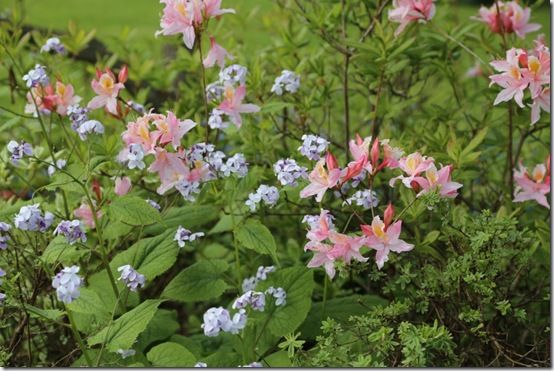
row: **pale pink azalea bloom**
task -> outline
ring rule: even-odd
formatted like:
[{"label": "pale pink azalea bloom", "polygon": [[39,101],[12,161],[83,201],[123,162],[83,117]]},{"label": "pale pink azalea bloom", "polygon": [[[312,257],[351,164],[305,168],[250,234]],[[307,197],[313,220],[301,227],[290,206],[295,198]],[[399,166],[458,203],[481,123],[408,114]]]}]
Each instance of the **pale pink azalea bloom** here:
[{"label": "pale pink azalea bloom", "polygon": [[164,149],[159,147],[155,149],[155,161],[150,166],[148,171],[158,173],[161,183],[157,190],[158,194],[163,194],[167,191],[172,188],[180,181],[186,178],[189,174],[190,170],[185,165],[184,161],[180,158],[178,153],[174,153],[168,152]]},{"label": "pale pink azalea bloom", "polygon": [[514,179],[518,186],[514,192],[514,197],[513,202],[522,202],[530,200],[534,200],[541,205],[547,208],[550,208],[546,195],[550,192],[550,169],[549,158],[547,161],[547,165],[541,164],[536,165],[532,173],[528,172],[527,168],[520,164],[520,168],[519,171],[514,171]]},{"label": "pale pink azalea bloom", "polygon": [[341,183],[343,183],[354,177],[358,176],[364,169],[370,174],[373,170],[372,165],[369,161],[369,148],[372,138],[368,137],[362,140],[362,139],[358,134],[355,140],[350,140],[349,145],[349,149],[353,159],[342,171],[341,176]]},{"label": "pale pink azalea bloom", "polygon": [[322,209],[320,215],[317,225],[317,227],[310,229],[307,234],[307,238],[311,241],[315,241],[320,242],[328,238],[331,230],[329,223],[329,211]]},{"label": "pale pink azalea bloom", "polygon": [[417,177],[413,179],[423,189],[418,193],[418,197],[436,188],[441,196],[447,198],[455,198],[458,194],[457,190],[463,186],[462,184],[456,182],[452,182],[451,179],[452,166],[450,165],[443,167],[437,171],[436,167],[433,163],[425,172],[425,177]]},{"label": "pale pink azalea bloom", "polygon": [[547,47],[539,47],[534,50],[534,55],[523,54],[519,57],[523,67],[526,67],[522,71],[522,75],[529,83],[529,90],[533,99],[541,93],[543,84],[544,85],[550,84],[550,53]]},{"label": "pale pink azalea bloom", "polygon": [[228,51],[216,43],[215,39],[212,35],[210,38],[210,49],[207,55],[203,61],[204,67],[209,68],[213,67],[216,63],[222,69],[225,65],[225,59],[233,60],[234,56],[227,52]]},{"label": "pale pink azalea bloom", "polygon": [[543,89],[541,93],[536,97],[533,100],[531,107],[531,124],[535,124],[540,118],[540,114],[541,110],[550,113],[550,87],[548,87]]},{"label": "pale pink azalea bloom", "polygon": [[234,15],[235,11],[236,10],[232,9],[221,9],[221,4],[222,0],[203,0],[204,9],[204,13],[206,18],[211,18],[220,16],[224,14],[233,13]]},{"label": "pale pink azalea bloom", "polygon": [[312,242],[314,243],[309,243],[309,248],[307,244],[306,249],[314,252],[314,255],[307,265],[308,268],[315,268],[323,266],[326,272],[330,279],[333,279],[335,275],[335,265],[334,267],[335,257],[331,252],[333,247],[330,245],[322,243]]},{"label": "pale pink azalea bloom", "polygon": [[133,144],[140,144],[146,153],[155,153],[155,147],[161,133],[160,131],[154,132],[150,132],[150,123],[153,121],[162,121],[166,119],[165,115],[148,113],[138,118],[133,122],[129,122],[127,125],[127,130],[122,133],[121,136],[127,147]]},{"label": "pale pink azalea bloom", "polygon": [[241,113],[252,113],[257,112],[261,109],[253,104],[243,104],[242,101],[244,100],[246,93],[246,89],[245,85],[241,85],[235,89],[230,83],[226,83],[224,90],[224,99],[217,108],[225,113],[236,126],[240,128],[242,124]]},{"label": "pale pink azalea bloom", "polygon": [[184,120],[182,121],[177,118],[173,112],[168,111],[167,116],[162,116],[162,118],[158,118],[154,123],[157,129],[156,131],[152,132],[152,137],[157,138],[160,145],[171,143],[175,149],[180,146],[181,140],[184,135],[197,125],[195,122],[189,119]]},{"label": "pale pink azalea bloom", "polygon": [[327,161],[327,170],[326,167],[326,159],[320,159],[316,164],[314,168],[307,178],[311,183],[300,192],[300,198],[307,198],[316,195],[316,201],[320,203],[324,195],[327,190],[335,187],[338,183],[341,174],[341,170],[334,166],[329,166],[329,161]]},{"label": "pale pink azalea bloom", "polygon": [[389,184],[392,188],[397,180],[401,180],[406,187],[412,188],[412,183],[417,176],[421,173],[426,171],[433,165],[434,159],[430,157],[422,156],[418,151],[400,159],[398,164],[400,169],[404,171],[408,176],[404,176],[402,175],[391,179]]},{"label": "pale pink azalea bloom", "polygon": [[189,0],[161,0],[159,1],[165,5],[160,23],[161,30],[156,32],[156,36],[160,34],[165,35],[174,35],[182,32],[183,41],[187,48],[192,49],[195,41],[195,30],[193,22],[194,14],[193,3]]},{"label": "pale pink azalea bloom", "polygon": [[365,244],[365,237],[353,237],[340,233],[333,231],[329,235],[329,240],[333,245],[333,247],[329,254],[336,259],[339,259],[343,261],[348,265],[353,259],[362,262],[368,261],[368,258],[364,258],[359,251],[361,247]]},{"label": "pale pink azalea bloom", "polygon": [[118,109],[117,98],[120,90],[124,88],[123,82],[117,82],[115,77],[111,71],[107,70],[107,72],[101,74],[97,72],[98,79],[93,79],[91,83],[91,87],[97,95],[89,102],[87,107],[90,109],[97,109],[103,107],[110,113],[117,116],[118,114]]},{"label": "pale pink azalea bloom", "polygon": [[503,89],[497,96],[493,104],[495,105],[513,99],[520,107],[524,107],[523,101],[524,91],[529,84],[529,80],[524,77],[519,62],[521,55],[525,54],[525,50],[513,48],[506,52],[506,60],[497,60],[490,63],[493,68],[502,73],[489,76],[491,81],[490,85],[497,84],[503,88]]},{"label": "pale pink azalea bloom", "polygon": [[131,180],[129,177],[125,176],[126,177],[116,177],[115,180],[115,184],[114,191],[116,195],[121,196],[125,195],[126,194],[130,191],[132,184],[131,185]]},{"label": "pale pink azalea bloom", "polygon": [[64,116],[67,114],[67,110],[69,106],[77,104],[81,101],[81,97],[75,95],[73,86],[70,84],[64,84],[58,80],[56,83],[56,95],[57,99],[56,104],[56,111],[59,115]]},{"label": "pale pink azalea bloom", "polygon": [[393,9],[389,10],[388,17],[391,22],[401,23],[395,32],[395,36],[398,36],[410,23],[417,22],[424,23],[432,19],[435,13],[436,9],[434,2],[434,0],[393,0]]},{"label": "pale pink azalea bloom", "polygon": [[[471,17],[473,19],[486,23],[493,33],[516,33],[520,38],[524,38],[527,33],[537,31],[541,27],[539,24],[529,23],[530,15],[530,10],[529,6],[524,9],[515,1],[504,3],[502,1],[498,1],[498,8],[496,3],[491,5],[489,8],[482,6],[479,11],[479,17]],[[501,13],[497,13],[499,9]]]},{"label": "pale pink azalea bloom", "polygon": [[[75,209],[73,213],[74,213],[75,218],[76,217],[86,224],[88,227],[93,228],[95,227],[95,223],[92,210],[91,209],[89,205],[85,203],[82,203],[79,208]],[[96,213],[96,217],[99,221],[103,214],[101,210],[97,210]]]},{"label": "pale pink azalea bloom", "polygon": [[401,230],[402,221],[398,221],[390,225],[386,225],[380,218],[379,216],[375,216],[371,225],[361,225],[361,228],[365,236],[364,244],[372,249],[376,250],[376,262],[379,269],[381,269],[388,258],[390,251],[398,253],[410,251],[414,248],[414,245],[407,243],[399,238]]}]

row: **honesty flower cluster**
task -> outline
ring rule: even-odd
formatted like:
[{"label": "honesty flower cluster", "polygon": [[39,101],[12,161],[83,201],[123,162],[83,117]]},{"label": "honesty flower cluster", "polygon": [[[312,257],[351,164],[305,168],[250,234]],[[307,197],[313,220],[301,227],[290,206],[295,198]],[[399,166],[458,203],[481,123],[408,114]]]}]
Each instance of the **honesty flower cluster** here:
[{"label": "honesty flower cluster", "polygon": [[54,231],[54,235],[64,235],[68,244],[72,245],[79,241],[79,240],[84,243],[87,239],[86,235],[84,231],[80,220],[62,220],[58,225]]},{"label": "honesty flower cluster", "polygon": [[539,24],[529,23],[531,13],[531,9],[528,7],[522,8],[518,2],[514,1],[506,2],[496,1],[489,7],[482,6],[479,10],[479,16],[471,18],[487,24],[492,32],[504,34],[515,33],[519,38],[524,38],[527,33],[537,31],[541,27]]},{"label": "honesty flower cluster", "polygon": [[513,99],[522,108],[526,107],[523,102],[525,90],[528,90],[532,101],[531,108],[531,124],[535,123],[539,120],[541,110],[550,112],[550,51],[539,37],[535,42],[535,48],[527,51],[522,49],[512,48],[506,52],[506,60],[497,60],[490,63],[496,71],[501,73],[489,76],[491,81],[490,85],[499,85],[502,89],[494,101],[494,105]]},{"label": "honesty flower cluster", "polygon": [[271,89],[271,92],[277,95],[281,96],[284,92],[295,93],[299,89],[300,85],[300,76],[291,71],[287,70],[283,70],[280,76],[276,77],[274,84]]},{"label": "honesty flower cluster", "polygon": [[550,154],[546,160],[546,164],[537,164],[531,173],[530,171],[520,163],[519,170],[514,170],[514,179],[517,184],[514,194],[513,202],[522,202],[532,200],[545,207],[550,208],[546,195],[550,192]]},{"label": "honesty flower cluster", "polygon": [[391,22],[400,23],[400,25],[395,32],[395,36],[397,36],[411,23],[419,22],[420,23],[425,23],[433,18],[436,11],[434,0],[393,0],[393,9],[389,10],[388,17]]},{"label": "honesty flower cluster", "polygon": [[28,71],[29,72],[22,77],[25,82],[27,87],[30,88],[35,87],[41,85],[46,87],[49,83],[49,79],[45,67],[37,63],[34,68]]},{"label": "honesty flower cluster", "polygon": [[262,184],[258,188],[254,193],[249,193],[248,199],[245,203],[250,209],[253,213],[257,208],[258,204],[263,201],[266,206],[271,207],[277,203],[279,199],[279,193],[278,189],[274,186],[270,186]]},{"label": "honesty flower cluster", "polygon": [[288,159],[280,159],[273,165],[273,169],[276,176],[281,185],[285,186],[289,185],[295,187],[297,186],[297,179],[306,179],[308,176],[306,168],[298,165],[294,159],[286,158]]},{"label": "honesty flower cluster", "polygon": [[53,51],[58,54],[65,54],[66,51],[64,46],[58,37],[52,37],[48,39],[47,40],[40,50],[41,53],[45,52],[46,53]]},{"label": "honesty flower cluster", "polygon": [[118,267],[117,271],[122,273],[121,274],[118,280],[122,280],[126,285],[130,291],[137,291],[138,287],[143,287],[145,284],[145,277],[134,269],[132,266],[127,264],[122,266]]},{"label": "honesty flower cluster", "polygon": [[24,141],[21,141],[21,143],[16,142],[15,140],[11,140],[6,147],[11,154],[10,159],[13,164],[17,165],[22,158],[26,156],[33,156],[33,151],[32,146]]},{"label": "honesty flower cluster", "polygon": [[6,250],[8,245],[8,241],[10,241],[10,237],[8,233],[11,229],[11,225],[4,222],[0,222],[0,250]]},{"label": "honesty flower cluster", "polygon": [[174,240],[177,241],[179,247],[182,248],[186,245],[187,242],[192,242],[199,238],[204,236],[204,232],[199,232],[193,233],[189,230],[181,226],[179,226],[174,237]]},{"label": "honesty flower cluster", "polygon": [[251,277],[246,278],[243,280],[242,287],[243,292],[251,291],[255,290],[257,284],[261,281],[265,281],[269,273],[275,272],[275,266],[259,266],[256,275]]},{"label": "honesty flower cluster", "polygon": [[203,316],[203,323],[201,327],[204,331],[204,335],[211,337],[217,336],[221,331],[233,334],[238,334],[246,325],[247,317],[245,309],[241,309],[232,316],[228,310],[221,307],[213,307],[208,309]]},{"label": "honesty flower cluster", "polygon": [[301,138],[303,142],[301,146],[298,149],[302,155],[311,160],[318,160],[321,158],[321,154],[325,153],[330,143],[324,138],[314,135],[308,135],[304,134]]},{"label": "honesty flower cluster", "polygon": [[80,296],[80,288],[83,283],[83,279],[78,275],[80,268],[74,265],[75,266],[67,267],[63,268],[53,279],[52,283],[52,287],[56,289],[57,296],[59,300],[66,304],[69,304]]},{"label": "honesty flower cluster", "polygon": [[25,206],[21,207],[19,213],[15,215],[14,222],[14,226],[20,230],[29,231],[35,231],[44,232],[50,227],[53,222],[54,218],[53,214],[49,212],[42,213],[40,209],[40,204],[32,204],[34,205]]}]

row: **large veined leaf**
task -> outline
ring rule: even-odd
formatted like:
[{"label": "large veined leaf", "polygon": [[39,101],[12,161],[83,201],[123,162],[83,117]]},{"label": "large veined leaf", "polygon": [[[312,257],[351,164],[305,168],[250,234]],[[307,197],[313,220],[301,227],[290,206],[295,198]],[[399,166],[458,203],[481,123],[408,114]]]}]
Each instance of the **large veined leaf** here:
[{"label": "large veined leaf", "polygon": [[205,260],[196,263],[179,273],[166,287],[162,294],[162,297],[183,302],[188,302],[203,301],[218,297],[223,293],[228,286],[223,279],[223,273],[228,269],[228,265],[225,261],[219,260]]},{"label": "large veined leaf", "polygon": [[145,331],[141,333],[136,344],[134,345],[134,349],[138,351],[146,349],[149,345],[153,343],[167,340],[179,330],[180,326],[177,317],[177,312],[173,310],[159,309],[158,310],[155,315],[148,325]]},{"label": "large veined leaf", "polygon": [[111,268],[115,275],[119,275],[116,268],[126,264],[129,264],[140,273],[145,275],[146,279],[151,280],[168,270],[176,261],[179,250],[177,243],[173,240],[175,231],[170,230],[158,236],[140,240],[124,251],[116,255],[110,264]]},{"label": "large veined leaf", "polygon": [[235,235],[240,245],[262,254],[271,255],[275,261],[277,261],[276,252],[276,246],[274,238],[268,228],[264,226],[261,222],[255,219],[250,219],[236,227]]},{"label": "large veined leaf", "polygon": [[101,318],[109,319],[110,313],[113,308],[108,308],[96,292],[89,288],[84,287],[80,289],[80,295],[78,299],[68,304],[68,309],[74,312],[80,313],[84,313],[97,316]]},{"label": "large veined leaf", "polygon": [[189,205],[184,207],[174,208],[170,208],[163,216],[162,222],[145,228],[145,234],[150,235],[157,235],[162,233],[168,229],[176,230],[179,224],[188,229],[194,229],[217,219],[219,215],[219,209],[212,205]]},{"label": "large veined leaf", "polygon": [[46,263],[52,265],[59,262],[69,265],[78,261],[80,257],[87,253],[87,252],[78,250],[77,245],[72,245],[68,244],[64,236],[57,236],[52,240],[42,254],[41,259]]},{"label": "large veined leaf", "polygon": [[118,197],[108,206],[108,212],[112,219],[119,221],[125,224],[136,226],[149,225],[157,222],[161,222],[161,217],[159,212],[143,199],[139,197],[127,195],[127,196]]},{"label": "large veined leaf", "polygon": [[165,342],[154,347],[147,353],[147,359],[156,367],[192,367],[196,362],[195,356],[183,346],[179,344],[171,342]]},{"label": "large veined leaf", "polygon": [[313,275],[313,271],[303,267],[292,267],[282,269],[270,274],[267,280],[260,282],[256,288],[259,291],[264,291],[270,286],[283,288],[286,292],[286,305],[277,307],[274,304],[274,300],[271,296],[266,296],[266,310],[263,312],[256,312],[254,315],[259,318],[260,323],[267,323],[266,327],[274,336],[284,336],[294,331],[305,319],[311,307],[311,296],[314,286]]},{"label": "large veined leaf", "polygon": [[156,312],[162,300],[146,300],[137,307],[126,313],[112,323],[108,325],[95,335],[88,339],[89,345],[96,345],[105,342],[107,349],[112,352],[121,349],[130,349],[137,338],[146,328]]}]

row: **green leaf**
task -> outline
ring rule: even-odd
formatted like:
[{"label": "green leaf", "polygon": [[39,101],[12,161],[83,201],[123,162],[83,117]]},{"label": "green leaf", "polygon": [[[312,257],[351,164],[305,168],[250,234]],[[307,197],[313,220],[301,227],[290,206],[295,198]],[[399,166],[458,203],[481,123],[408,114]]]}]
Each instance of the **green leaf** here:
[{"label": "green leaf", "polygon": [[29,312],[31,317],[40,318],[44,318],[49,320],[56,321],[62,317],[64,313],[63,311],[56,309],[43,309],[27,304],[25,304],[25,309]]},{"label": "green leaf", "polygon": [[[271,274],[266,281],[260,282],[257,287],[257,290],[264,291],[271,286],[276,287],[281,287],[287,292],[286,305],[277,308],[274,304],[268,305],[266,309],[262,314],[257,312],[253,315],[259,318],[261,323],[267,323],[267,329],[274,335],[279,337],[284,336],[294,331],[305,319],[311,307],[311,296],[314,286],[313,275],[313,271],[304,267],[292,267],[283,269]],[[274,299],[267,297],[266,302],[274,303]]]},{"label": "green leaf", "polygon": [[121,349],[128,349],[132,348],[134,343],[137,338],[146,328],[156,312],[158,307],[163,300],[146,300],[134,309],[124,314],[110,325],[109,325],[87,340],[90,346],[105,342],[107,349],[112,352]]},{"label": "green leaf", "polygon": [[78,261],[80,257],[87,253],[84,251],[79,251],[76,245],[72,245],[68,244],[64,236],[57,236],[52,240],[42,254],[41,258],[45,263],[53,265],[58,262],[64,263],[69,265]]},{"label": "green leaf", "polygon": [[117,220],[125,224],[136,226],[145,225],[149,225],[157,222],[161,222],[161,218],[160,213],[143,199],[139,197],[127,195],[127,196],[118,197],[109,205],[108,210],[109,215],[115,220]]},{"label": "green leaf", "polygon": [[292,107],[294,106],[290,103],[284,102],[271,102],[263,104],[261,111],[263,113],[270,113],[279,112],[288,107]]},{"label": "green leaf", "polygon": [[141,333],[136,344],[133,346],[137,351],[146,349],[151,343],[168,340],[174,334],[179,330],[180,326],[177,320],[177,312],[173,310],[159,309],[148,325],[145,331]]},{"label": "green leaf", "polygon": [[204,260],[196,263],[182,271],[167,285],[162,294],[162,297],[183,302],[188,302],[203,301],[218,297],[225,291],[228,286],[223,279],[223,273],[229,268],[227,262],[220,260]]},{"label": "green leaf", "polygon": [[156,346],[149,351],[146,358],[151,362],[153,367],[192,367],[196,362],[195,356],[185,347],[179,344],[171,342],[167,342]]},{"label": "green leaf", "polygon": [[100,298],[96,292],[89,288],[83,287],[80,291],[80,295],[78,299],[68,304],[68,309],[73,312],[91,314],[101,317],[108,318],[110,317],[110,312],[112,308],[107,308],[104,302]]},{"label": "green leaf", "polygon": [[235,231],[235,235],[239,243],[243,246],[262,254],[271,255],[276,262],[278,261],[276,254],[276,246],[274,238],[268,228],[264,226],[261,222],[255,219],[249,219],[244,223],[240,224]]},{"label": "green leaf", "polygon": [[188,229],[193,229],[218,219],[219,213],[219,209],[212,205],[190,205],[182,207],[176,208],[171,208],[164,214],[162,223],[155,224],[147,227],[144,231],[146,235],[157,235],[162,233],[168,229],[176,229],[180,225]]},{"label": "green leaf", "polygon": [[169,230],[161,235],[155,237],[147,238],[140,240],[124,251],[115,256],[110,264],[112,271],[117,275],[117,268],[125,264],[129,264],[140,273],[145,275],[146,279],[150,281],[166,271],[175,263],[179,250],[177,245],[173,238],[175,231]]},{"label": "green leaf", "polygon": [[484,127],[486,128],[481,129],[469,143],[464,149],[462,152],[462,156],[463,156],[468,154],[478,147],[485,138],[488,131],[488,127]]}]

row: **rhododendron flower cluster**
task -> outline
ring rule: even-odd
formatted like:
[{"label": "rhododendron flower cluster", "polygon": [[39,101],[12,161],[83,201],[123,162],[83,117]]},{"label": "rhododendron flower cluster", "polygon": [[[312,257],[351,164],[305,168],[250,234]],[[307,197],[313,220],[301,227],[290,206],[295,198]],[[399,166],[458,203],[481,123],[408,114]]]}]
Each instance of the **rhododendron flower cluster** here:
[{"label": "rhododendron flower cluster", "polygon": [[529,23],[531,12],[529,7],[522,8],[518,2],[514,1],[506,2],[496,1],[489,7],[482,6],[479,10],[479,17],[471,17],[474,19],[486,23],[492,32],[497,33],[515,33],[519,38],[524,38],[527,33],[537,31],[541,27],[539,24]]},{"label": "rhododendron flower cluster", "polygon": [[63,268],[53,279],[52,283],[52,287],[56,289],[57,296],[59,300],[66,304],[69,304],[80,296],[80,288],[83,284],[83,280],[81,276],[78,275],[80,267],[73,265],[75,266],[67,267]]},{"label": "rhododendron flower cluster", "polygon": [[88,103],[87,108],[94,109],[105,107],[106,111],[117,117],[123,117],[123,111],[121,107],[118,103],[119,92],[123,89],[128,76],[128,70],[126,65],[119,72],[117,79],[111,69],[107,68],[102,73],[98,68],[96,71],[96,79],[91,80],[91,86],[93,90],[97,95]]},{"label": "rhododendron flower cluster", "polygon": [[70,84],[65,84],[58,80],[55,85],[55,87],[48,83],[32,87],[27,94],[27,100],[28,102],[25,107],[25,113],[33,114],[36,117],[39,113],[48,115],[55,112],[62,116],[67,115],[70,106],[78,104],[81,100],[81,97],[75,95],[73,86]]},{"label": "rhododendron flower cluster", "polygon": [[506,60],[497,60],[490,63],[493,68],[500,73],[496,74],[490,76],[491,85],[498,84],[502,89],[494,101],[494,105],[513,99],[522,108],[526,107],[523,102],[525,90],[528,89],[532,101],[531,120],[532,125],[539,120],[541,109],[550,113],[550,51],[539,38],[534,49],[526,51],[522,49],[512,48],[506,52]]},{"label": "rhododendron flower cluster", "polygon": [[209,19],[220,16],[227,13],[234,13],[234,9],[221,9],[221,0],[160,0],[160,3],[165,4],[160,24],[161,30],[155,33],[158,35],[173,35],[181,33],[185,44],[187,48],[192,49],[197,35],[204,28]]},{"label": "rhododendron flower cluster", "polygon": [[532,200],[545,207],[550,208],[546,195],[550,192],[550,179],[551,175],[550,171],[550,156],[547,157],[546,164],[537,164],[531,173],[527,168],[520,164],[519,170],[514,170],[514,179],[517,184],[514,194],[513,202],[522,202]]},{"label": "rhododendron flower cluster", "polygon": [[395,36],[397,36],[411,23],[417,22],[424,23],[432,19],[436,11],[434,0],[393,0],[393,9],[389,10],[388,17],[391,22],[400,23],[400,25],[395,32]]}]

